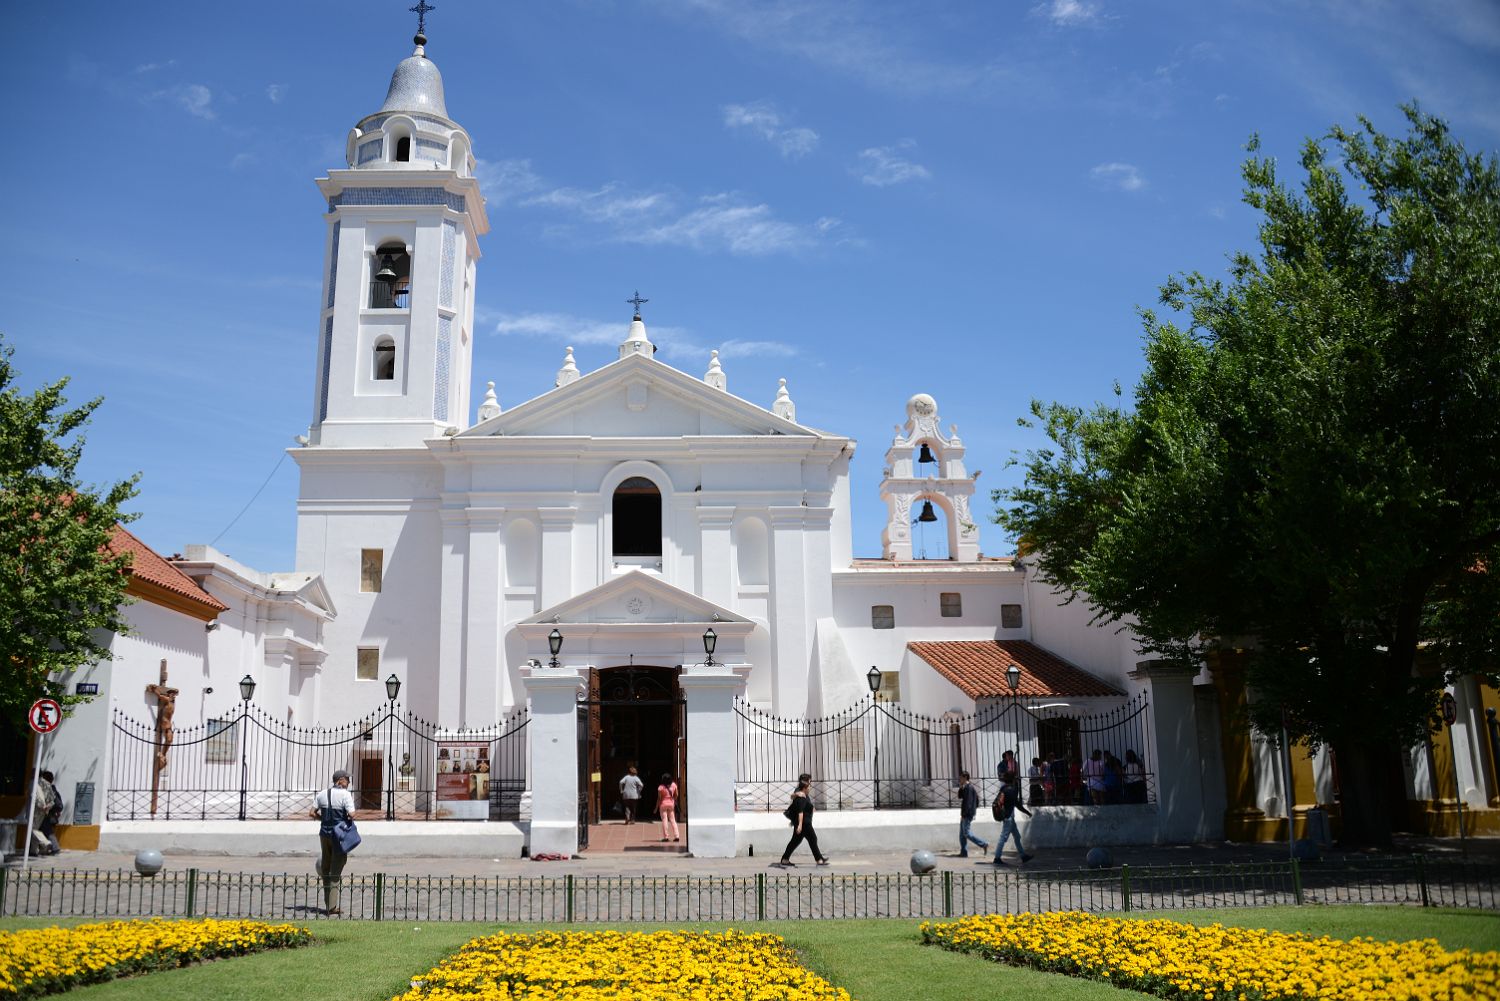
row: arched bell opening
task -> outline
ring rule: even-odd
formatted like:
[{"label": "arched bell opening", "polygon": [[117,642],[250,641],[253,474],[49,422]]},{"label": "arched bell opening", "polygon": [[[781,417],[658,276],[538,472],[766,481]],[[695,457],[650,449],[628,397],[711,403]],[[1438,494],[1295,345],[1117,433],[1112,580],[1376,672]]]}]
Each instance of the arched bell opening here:
[{"label": "arched bell opening", "polygon": [[937,494],[919,496],[912,505],[912,558],[920,560],[950,560],[957,548],[956,523],[948,499]]},{"label": "arched bell opening", "polygon": [[412,262],[404,243],[393,242],[380,245],[372,259],[372,273],[370,287],[369,308],[408,309]]}]

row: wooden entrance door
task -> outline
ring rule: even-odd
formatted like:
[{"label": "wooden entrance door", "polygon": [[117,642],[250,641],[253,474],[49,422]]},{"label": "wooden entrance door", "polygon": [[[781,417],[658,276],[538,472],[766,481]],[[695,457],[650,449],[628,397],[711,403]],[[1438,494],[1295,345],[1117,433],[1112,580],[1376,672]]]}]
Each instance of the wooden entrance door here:
[{"label": "wooden entrance door", "polygon": [[382,808],[382,793],[383,757],[377,753],[359,758],[359,785],[358,808],[364,810],[378,810]]}]

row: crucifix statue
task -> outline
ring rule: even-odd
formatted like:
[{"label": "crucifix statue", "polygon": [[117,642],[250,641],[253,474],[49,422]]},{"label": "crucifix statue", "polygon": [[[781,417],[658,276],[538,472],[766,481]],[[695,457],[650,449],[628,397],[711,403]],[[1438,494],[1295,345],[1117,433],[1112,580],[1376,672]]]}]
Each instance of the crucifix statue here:
[{"label": "crucifix statue", "polygon": [[146,686],[146,695],[153,695],[157,698],[156,745],[153,764],[150,812],[154,816],[157,811],[157,805],[160,775],[167,767],[169,749],[172,743],[174,734],[172,724],[176,698],[180,691],[167,685],[168,677],[167,662],[164,658],[160,663],[160,679],[158,684]]}]

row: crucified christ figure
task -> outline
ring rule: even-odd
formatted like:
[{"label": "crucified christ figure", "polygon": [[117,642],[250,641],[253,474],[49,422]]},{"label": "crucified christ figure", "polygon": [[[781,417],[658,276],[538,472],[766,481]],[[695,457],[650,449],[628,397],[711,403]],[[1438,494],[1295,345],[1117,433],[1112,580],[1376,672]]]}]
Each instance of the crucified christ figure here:
[{"label": "crucified christ figure", "polygon": [[167,662],[164,658],[160,663],[160,682],[155,685],[148,685],[145,690],[147,695],[153,695],[157,698],[158,706],[156,722],[156,744],[153,764],[152,793],[150,811],[153,816],[157,811],[157,805],[160,775],[167,767],[168,751],[173,741],[174,734],[172,724],[176,698],[180,691],[167,685],[168,677]]}]

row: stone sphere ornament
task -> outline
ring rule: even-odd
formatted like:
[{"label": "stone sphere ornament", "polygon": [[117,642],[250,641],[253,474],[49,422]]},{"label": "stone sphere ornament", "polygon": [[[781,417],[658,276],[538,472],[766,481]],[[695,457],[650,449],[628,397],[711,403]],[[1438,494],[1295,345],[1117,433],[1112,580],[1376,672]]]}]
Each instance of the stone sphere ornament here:
[{"label": "stone sphere ornament", "polygon": [[1085,861],[1089,868],[1098,869],[1113,867],[1112,853],[1105,847],[1094,847],[1087,852]]},{"label": "stone sphere ornament", "polygon": [[141,876],[156,876],[164,866],[164,858],[161,852],[153,849],[143,849],[137,852],[134,862],[135,869]]},{"label": "stone sphere ornament", "polygon": [[920,849],[913,852],[910,859],[910,867],[913,874],[924,875],[934,872],[937,865],[935,857],[931,851]]}]

